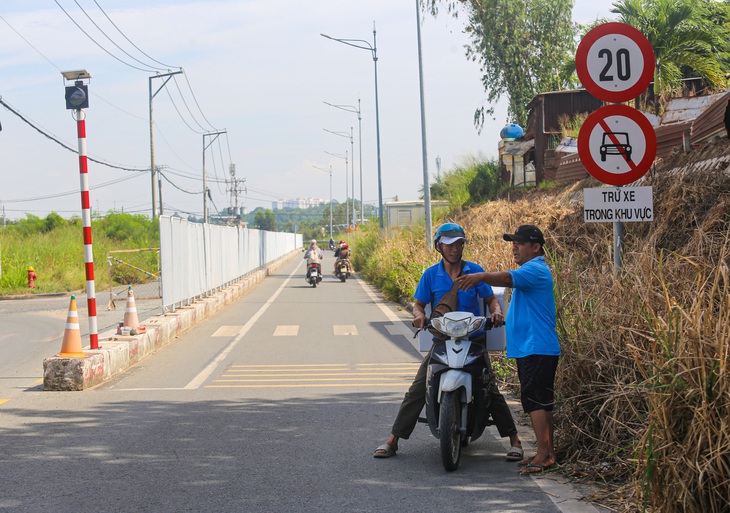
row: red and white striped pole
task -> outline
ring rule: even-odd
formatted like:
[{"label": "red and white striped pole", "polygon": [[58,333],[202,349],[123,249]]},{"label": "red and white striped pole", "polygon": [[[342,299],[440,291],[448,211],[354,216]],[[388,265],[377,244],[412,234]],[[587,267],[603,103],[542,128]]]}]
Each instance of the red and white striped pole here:
[{"label": "red and white striped pole", "polygon": [[77,124],[81,198],[85,265],[90,344],[90,349],[98,349],[98,334],[97,319],[92,242],[90,201],[88,181],[88,161],[86,151],[86,139],[85,114],[82,109],[75,110]]}]

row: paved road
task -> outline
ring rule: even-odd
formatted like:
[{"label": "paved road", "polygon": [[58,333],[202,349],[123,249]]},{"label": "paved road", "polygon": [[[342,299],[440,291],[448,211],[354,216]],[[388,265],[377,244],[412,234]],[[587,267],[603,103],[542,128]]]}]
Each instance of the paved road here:
[{"label": "paved road", "polygon": [[[13,378],[7,366],[0,367],[4,393],[15,390],[0,407],[0,511],[27,512],[245,512],[526,512],[591,511],[590,505],[566,501],[566,488],[542,489],[556,485],[552,479],[518,476],[515,464],[504,462],[505,445],[490,432],[466,449],[459,470],[447,474],[440,462],[437,442],[421,424],[396,457],[385,460],[373,459],[372,450],[385,439],[402,397],[421,358],[413,347],[407,314],[380,300],[377,293],[356,278],[342,284],[330,275],[316,290],[304,282],[302,261],[297,257],[231,306],[141,362],[117,379],[85,392],[43,392],[35,381],[41,363]],[[53,354],[61,339],[51,341],[55,328],[48,328],[34,344]],[[38,326],[64,319],[66,304],[56,316],[39,313]],[[23,341],[3,337],[0,351]],[[7,305],[0,304],[0,321],[6,326]],[[325,271],[333,264],[331,256],[324,263]]]}]

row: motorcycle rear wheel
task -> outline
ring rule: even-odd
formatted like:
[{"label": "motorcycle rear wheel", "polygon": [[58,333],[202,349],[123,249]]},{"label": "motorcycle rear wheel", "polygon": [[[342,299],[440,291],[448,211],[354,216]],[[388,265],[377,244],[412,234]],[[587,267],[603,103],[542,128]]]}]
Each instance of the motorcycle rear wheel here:
[{"label": "motorcycle rear wheel", "polygon": [[443,393],[440,407],[439,422],[440,444],[440,449],[442,461],[444,468],[448,471],[453,471],[457,469],[460,461],[462,442],[462,434],[459,426],[461,418],[461,405],[457,391]]}]

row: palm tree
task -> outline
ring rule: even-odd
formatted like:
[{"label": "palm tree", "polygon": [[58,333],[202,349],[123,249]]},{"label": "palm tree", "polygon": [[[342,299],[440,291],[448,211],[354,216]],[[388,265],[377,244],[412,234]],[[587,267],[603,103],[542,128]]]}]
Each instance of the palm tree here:
[{"label": "palm tree", "polygon": [[[612,12],[619,15],[619,21],[631,25],[643,33],[652,45],[655,54],[654,93],[657,100],[666,98],[674,92],[681,90],[683,77],[698,75],[705,80],[710,88],[718,89],[726,86],[727,81],[719,61],[719,55],[727,50],[729,42],[724,30],[712,24],[709,15],[709,7],[705,0],[621,0],[613,4]],[[655,105],[655,112],[659,114],[659,100]]]}]

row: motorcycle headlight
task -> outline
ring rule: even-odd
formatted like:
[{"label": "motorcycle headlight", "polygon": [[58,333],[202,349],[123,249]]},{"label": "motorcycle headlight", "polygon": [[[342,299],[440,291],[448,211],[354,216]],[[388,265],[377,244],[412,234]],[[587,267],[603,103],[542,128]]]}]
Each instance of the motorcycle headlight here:
[{"label": "motorcycle headlight", "polygon": [[431,323],[434,328],[440,332],[452,338],[463,338],[472,333],[482,328],[486,320],[485,317],[476,317],[469,313],[465,312],[448,313],[444,316],[431,319]]}]

